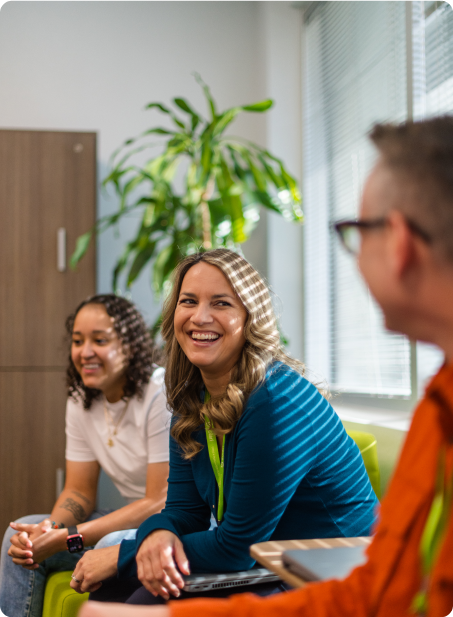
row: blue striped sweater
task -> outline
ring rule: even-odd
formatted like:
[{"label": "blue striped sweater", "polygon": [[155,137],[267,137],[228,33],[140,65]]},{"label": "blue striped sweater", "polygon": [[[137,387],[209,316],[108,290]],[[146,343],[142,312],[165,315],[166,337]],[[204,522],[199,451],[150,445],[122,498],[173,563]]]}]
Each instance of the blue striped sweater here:
[{"label": "blue striped sweater", "polygon": [[374,519],[374,512],[377,500],[372,489],[358,448],[345,431],[336,413],[313,385],[288,366],[276,362],[267,372],[266,379],[250,396],[238,422],[225,441],[224,498],[224,517],[217,529],[209,530],[211,513],[216,514],[218,491],[207,448],[204,425],[194,435],[204,448],[190,461],[185,461],[176,442],[171,437],[169,486],[165,510],[147,519],[139,528],[136,540],[124,540],[121,545],[118,564],[119,576],[123,578],[136,575],[135,554],[143,540],[155,529],[168,529],[180,537],[193,572],[236,571],[253,567],[254,561],[249,554],[249,545],[269,540],[299,539],[369,535]]}]

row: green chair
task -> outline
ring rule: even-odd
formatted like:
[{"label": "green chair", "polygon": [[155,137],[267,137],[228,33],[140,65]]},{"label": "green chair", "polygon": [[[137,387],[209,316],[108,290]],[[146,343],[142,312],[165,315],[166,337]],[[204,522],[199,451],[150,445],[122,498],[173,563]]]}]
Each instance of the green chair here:
[{"label": "green chair", "polygon": [[376,438],[372,434],[359,431],[347,431],[348,435],[354,440],[360,451],[373,489],[379,500],[381,499],[380,474],[378,459]]},{"label": "green chair", "polygon": [[55,572],[48,577],[45,591],[42,617],[76,617],[81,606],[88,598],[88,593],[81,595],[74,591],[69,585],[71,579],[72,571]]}]

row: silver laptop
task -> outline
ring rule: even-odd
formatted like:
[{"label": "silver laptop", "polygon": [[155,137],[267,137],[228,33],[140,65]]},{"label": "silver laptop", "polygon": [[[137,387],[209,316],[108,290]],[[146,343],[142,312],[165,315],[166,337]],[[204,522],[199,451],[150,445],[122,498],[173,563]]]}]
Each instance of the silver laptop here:
[{"label": "silver laptop", "polygon": [[265,568],[254,568],[249,570],[222,574],[214,573],[200,573],[183,576],[185,582],[184,591],[189,592],[201,592],[218,589],[260,584],[269,582],[278,581],[279,577]]},{"label": "silver laptop", "polygon": [[304,550],[302,549],[296,549],[284,551],[282,555],[282,561],[284,566],[291,572],[308,582],[327,580],[333,578],[341,579],[346,577],[356,567],[366,562],[366,546],[355,546],[351,547],[341,547]]}]

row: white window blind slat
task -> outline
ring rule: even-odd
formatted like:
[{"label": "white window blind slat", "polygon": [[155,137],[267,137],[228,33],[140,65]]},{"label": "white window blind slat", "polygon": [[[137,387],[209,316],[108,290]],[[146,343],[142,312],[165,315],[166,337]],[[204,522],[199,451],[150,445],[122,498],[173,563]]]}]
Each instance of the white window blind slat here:
[{"label": "white window blind slat", "polygon": [[[329,232],[329,221],[356,216],[364,181],[373,164],[375,154],[366,134],[375,122],[405,120],[408,108],[407,93],[406,2],[326,2],[311,11],[305,27],[304,118],[305,282],[305,360],[314,374],[327,379],[334,390],[383,396],[412,396],[410,344],[404,337],[388,333],[383,326],[382,314],[358,274],[353,259],[346,254]],[[453,10],[447,2],[417,1],[411,2],[412,24],[412,107],[415,119],[453,112]],[[416,356],[418,392],[437,369],[442,359],[441,351],[431,346],[418,344]]]},{"label": "white window blind slat", "polygon": [[374,161],[373,150],[365,135],[374,122],[388,120],[401,121],[406,115],[405,2],[337,2],[325,4],[306,25],[305,136],[304,167],[306,295],[306,362],[315,373],[328,379],[333,389],[359,393],[410,396],[410,345],[403,337],[387,333],[383,326],[380,311],[358,275],[354,261],[326,231],[327,221],[356,216],[364,180]]}]

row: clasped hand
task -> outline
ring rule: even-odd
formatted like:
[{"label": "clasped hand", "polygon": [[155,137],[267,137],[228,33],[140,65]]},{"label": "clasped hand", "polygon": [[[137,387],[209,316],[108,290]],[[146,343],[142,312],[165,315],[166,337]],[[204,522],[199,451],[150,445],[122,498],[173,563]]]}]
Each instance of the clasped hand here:
[{"label": "clasped hand", "polygon": [[161,595],[167,601],[171,595],[179,597],[180,591],[184,586],[184,581],[181,574],[190,574],[189,564],[181,540],[172,532],[165,530],[157,530],[148,536],[141,545],[136,557],[138,578],[147,590],[155,596]]},{"label": "clasped hand", "polygon": [[50,519],[44,519],[40,524],[30,524],[10,523],[11,527],[18,532],[10,538],[11,546],[8,551],[8,554],[12,559],[15,564],[20,565],[26,569],[32,570],[39,567],[39,563],[56,552],[55,541],[61,530],[52,530]]},{"label": "clasped hand", "polygon": [[116,545],[108,547],[96,549],[87,551],[78,562],[73,573],[70,585],[77,593],[93,592],[100,588],[103,580],[115,576],[117,572],[117,564],[120,545]]}]

